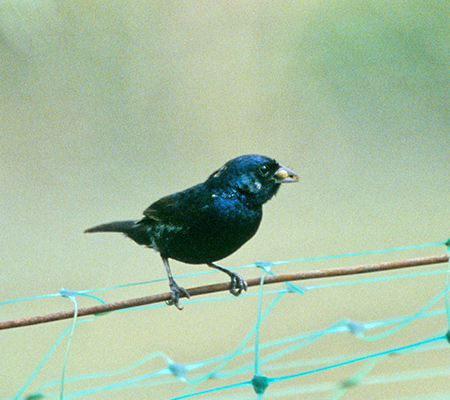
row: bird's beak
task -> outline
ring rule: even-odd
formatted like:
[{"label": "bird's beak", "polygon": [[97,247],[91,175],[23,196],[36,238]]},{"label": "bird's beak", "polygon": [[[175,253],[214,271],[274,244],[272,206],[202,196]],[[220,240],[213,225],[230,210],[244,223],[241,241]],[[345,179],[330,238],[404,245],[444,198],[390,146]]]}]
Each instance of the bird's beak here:
[{"label": "bird's beak", "polygon": [[278,183],[282,183],[297,182],[299,178],[298,177],[295,173],[286,167],[280,165],[280,168],[275,172],[274,177],[275,181]]}]

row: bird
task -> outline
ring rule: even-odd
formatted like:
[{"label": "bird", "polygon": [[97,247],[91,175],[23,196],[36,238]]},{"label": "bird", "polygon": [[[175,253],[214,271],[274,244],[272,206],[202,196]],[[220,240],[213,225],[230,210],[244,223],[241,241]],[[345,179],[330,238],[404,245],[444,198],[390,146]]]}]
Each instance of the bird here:
[{"label": "bird", "polygon": [[229,256],[255,235],[262,220],[262,206],[277,193],[282,183],[297,182],[299,177],[288,168],[269,157],[256,154],[250,154],[237,157],[227,162],[219,169],[214,172],[203,182],[187,189],[161,198],[152,204],[144,211],[142,219],[110,222],[85,229],[84,233],[105,232],[120,232],[138,244],[151,248],[159,252],[167,273],[171,295],[168,305],[174,305],[181,310],[179,302],[180,297],[190,298],[188,291],[175,282],[169,264],[169,258],[189,264],[203,264],[226,273],[231,278],[230,293],[236,296],[247,290],[247,283],[242,276],[218,265],[215,262]]}]

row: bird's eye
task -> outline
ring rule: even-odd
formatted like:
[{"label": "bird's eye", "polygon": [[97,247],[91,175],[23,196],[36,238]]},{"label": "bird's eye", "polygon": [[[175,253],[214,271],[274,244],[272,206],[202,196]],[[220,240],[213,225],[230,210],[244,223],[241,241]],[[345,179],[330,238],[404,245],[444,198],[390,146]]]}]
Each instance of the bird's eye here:
[{"label": "bird's eye", "polygon": [[263,165],[259,167],[259,171],[260,175],[264,177],[268,176],[268,175],[270,171],[269,167],[267,165]]}]

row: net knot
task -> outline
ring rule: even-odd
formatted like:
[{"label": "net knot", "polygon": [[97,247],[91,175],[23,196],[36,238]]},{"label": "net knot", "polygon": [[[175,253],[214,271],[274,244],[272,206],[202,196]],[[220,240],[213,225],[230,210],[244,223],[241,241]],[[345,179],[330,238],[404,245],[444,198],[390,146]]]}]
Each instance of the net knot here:
[{"label": "net knot", "polygon": [[266,261],[257,261],[253,264],[259,268],[263,269],[265,272],[269,272],[271,271],[271,267],[273,264],[272,262]]},{"label": "net knot", "polygon": [[445,336],[448,342],[450,343],[450,330],[448,331],[447,332]]},{"label": "net knot", "polygon": [[255,374],[251,381],[254,389],[257,394],[263,394],[266,389],[269,385],[269,378],[266,376],[259,374]]},{"label": "net knot", "polygon": [[364,334],[365,329],[363,324],[357,321],[348,321],[346,325],[347,325],[348,330],[352,333],[358,336]]},{"label": "net knot", "polygon": [[187,371],[186,366],[180,363],[173,363],[173,362],[169,364],[169,371],[176,377],[182,380],[185,380]]},{"label": "net knot", "polygon": [[68,297],[68,298],[72,297],[72,298],[77,296],[79,293],[78,291],[62,288],[59,292],[60,295],[64,297]]}]

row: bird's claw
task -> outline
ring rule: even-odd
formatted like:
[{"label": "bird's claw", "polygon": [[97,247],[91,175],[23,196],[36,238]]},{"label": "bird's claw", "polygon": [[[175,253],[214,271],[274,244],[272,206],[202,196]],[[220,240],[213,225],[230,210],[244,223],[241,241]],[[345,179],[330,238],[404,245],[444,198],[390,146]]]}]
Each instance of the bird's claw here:
[{"label": "bird's claw", "polygon": [[175,306],[178,310],[182,310],[184,308],[183,307],[179,305],[179,298],[182,297],[190,298],[190,296],[186,289],[177,285],[178,284],[172,284],[174,285],[170,285],[171,295],[171,299],[167,301],[166,302],[167,305],[175,305]]},{"label": "bird's claw", "polygon": [[247,283],[242,276],[234,272],[230,274],[231,278],[231,282],[230,293],[234,295],[235,296],[239,296],[242,292],[243,291],[247,291],[248,286]]}]

